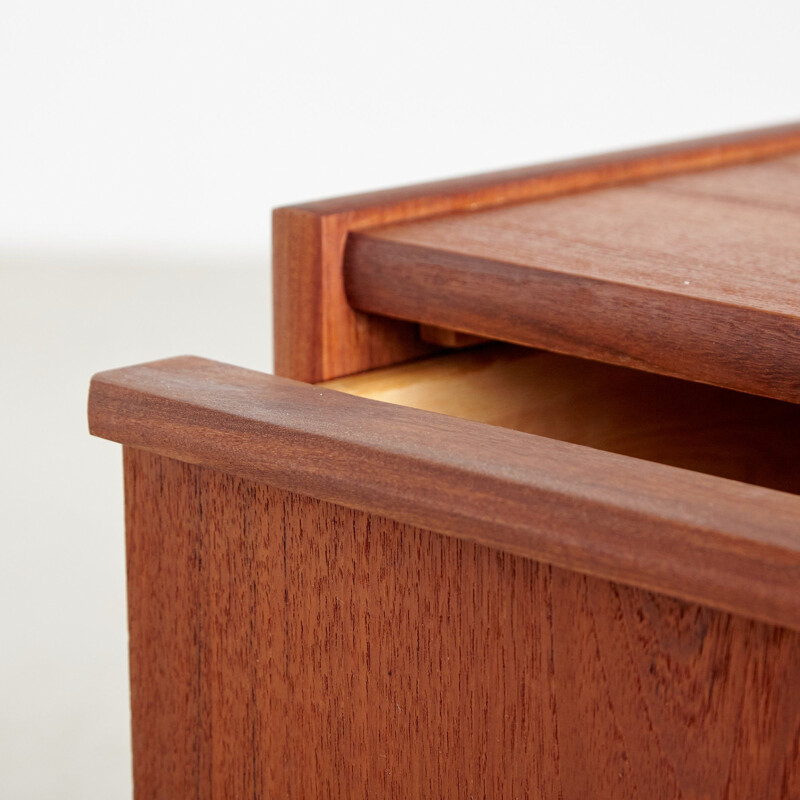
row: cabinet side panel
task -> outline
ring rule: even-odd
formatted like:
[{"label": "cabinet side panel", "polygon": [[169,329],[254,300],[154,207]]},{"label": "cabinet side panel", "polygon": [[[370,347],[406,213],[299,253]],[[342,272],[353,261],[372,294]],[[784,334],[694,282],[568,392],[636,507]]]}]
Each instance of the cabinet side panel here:
[{"label": "cabinet side panel", "polygon": [[345,284],[342,272],[344,248],[349,226],[357,224],[351,213],[324,215],[297,208],[275,209],[273,216],[273,294],[275,373],[280,376],[312,383],[411,359],[432,351],[435,347],[420,340],[416,324],[362,313],[350,307],[345,294]]},{"label": "cabinet side panel", "polygon": [[579,798],[789,798],[798,786],[800,719],[800,637],[794,632],[548,566],[346,508],[139,451],[126,452],[134,765],[137,797],[410,797],[529,796]]}]

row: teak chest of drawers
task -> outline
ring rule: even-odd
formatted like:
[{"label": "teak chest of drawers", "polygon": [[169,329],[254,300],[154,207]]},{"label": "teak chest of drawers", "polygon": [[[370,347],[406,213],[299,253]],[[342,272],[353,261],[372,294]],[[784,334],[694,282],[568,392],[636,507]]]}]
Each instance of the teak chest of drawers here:
[{"label": "teak chest of drawers", "polygon": [[477,797],[608,798],[799,798],[800,787],[800,126],[791,126],[276,210],[273,220],[276,377],[185,356],[102,373],[93,378],[88,409],[92,433],[124,444],[134,777],[137,798]]}]

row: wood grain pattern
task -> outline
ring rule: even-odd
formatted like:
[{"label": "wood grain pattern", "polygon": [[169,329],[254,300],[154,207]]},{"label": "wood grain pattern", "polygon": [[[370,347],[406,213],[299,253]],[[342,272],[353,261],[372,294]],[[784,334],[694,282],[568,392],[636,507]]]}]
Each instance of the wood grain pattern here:
[{"label": "wood grain pattern", "polygon": [[433,413],[376,402],[196,358],[185,357],[103,373],[93,378],[89,401],[90,430],[96,435],[215,469],[579,571],[587,572],[787,626],[800,628],[800,500],[798,496]]},{"label": "wood grain pattern", "polygon": [[743,800],[796,798],[800,769],[800,636],[796,633],[589,577],[200,467],[129,449],[126,459],[134,771],[137,798],[539,797]]},{"label": "wood grain pattern", "polygon": [[412,358],[437,349],[419,338],[417,325],[357,312],[346,301],[341,268],[347,232],[354,223],[349,215],[320,215],[301,208],[275,209],[273,216],[273,269],[274,364],[276,374],[298,380],[314,382]]},{"label": "wood grain pattern", "polygon": [[604,189],[566,197],[377,228],[351,236],[344,265],[348,295],[354,306],[362,310],[657,372],[800,403],[800,170],[797,155],[770,161]]},{"label": "wood grain pattern", "polygon": [[[203,678],[206,672],[203,632],[209,630],[203,600],[207,588],[201,584],[202,540],[196,517],[202,495],[201,477],[186,465],[152,457],[143,472],[140,468],[141,456],[124,447],[130,671],[135,797],[140,798],[187,798],[195,796],[195,788],[211,770],[205,745],[203,721],[211,711]],[[159,503],[153,493],[156,486],[167,502]]]},{"label": "wood grain pattern", "polygon": [[800,406],[616,366],[498,343],[436,356],[333,380],[320,385],[362,397],[437,412],[550,438],[793,493],[800,495]]},{"label": "wood grain pattern", "polygon": [[[431,350],[418,337],[415,327],[398,321],[363,313],[351,307],[345,294],[342,262],[349,233],[399,221],[512,204],[543,197],[581,191],[609,185],[766,158],[800,149],[800,125],[790,125],[512,170],[275,209],[273,220],[273,258],[275,349],[275,368],[278,375],[308,382],[318,382],[409,359]],[[451,327],[438,319],[424,322]]]}]

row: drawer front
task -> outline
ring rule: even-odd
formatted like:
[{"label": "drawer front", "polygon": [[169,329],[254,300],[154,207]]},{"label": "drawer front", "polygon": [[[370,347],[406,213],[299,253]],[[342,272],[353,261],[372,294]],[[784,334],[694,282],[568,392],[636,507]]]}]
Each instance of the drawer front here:
[{"label": "drawer front", "polygon": [[638,798],[642,800],[794,798],[800,789],[797,737],[800,730],[800,637],[798,633],[547,564],[224,472],[126,447],[126,477],[134,770],[137,797],[439,798],[491,797]]},{"label": "drawer front", "polygon": [[374,797],[464,796],[789,798],[800,790],[800,612],[798,605],[800,497],[782,492],[491,425],[355,396],[194,358],[177,358],[97,375],[89,397],[91,431],[125,445],[134,768],[137,796]]},{"label": "drawer front", "polygon": [[201,359],[183,357],[100,374],[94,378],[90,398],[90,426],[97,435],[290,490],[568,568],[597,575],[794,628],[800,628],[800,496],[495,426],[358,397]]}]

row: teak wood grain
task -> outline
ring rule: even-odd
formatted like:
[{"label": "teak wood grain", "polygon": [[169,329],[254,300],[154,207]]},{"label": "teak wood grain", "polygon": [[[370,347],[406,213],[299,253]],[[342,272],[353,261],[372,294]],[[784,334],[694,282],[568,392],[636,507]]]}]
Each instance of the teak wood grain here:
[{"label": "teak wood grain", "polygon": [[376,228],[350,235],[345,262],[346,286],[351,303],[361,310],[628,366],[800,403],[800,156],[794,154],[753,164],[734,166],[504,207]]},{"label": "teak wood grain", "polygon": [[433,413],[376,402],[196,358],[184,357],[103,373],[93,378],[89,402],[90,429],[95,435],[268,484],[582,572],[586,572],[794,628],[800,628],[800,497],[793,495]]},{"label": "teak wood grain", "polygon": [[[273,252],[275,368],[278,375],[309,382],[318,382],[409,359],[430,351],[431,346],[421,340],[414,325],[388,317],[410,315],[407,306],[385,306],[377,286],[368,288],[361,270],[348,287],[361,310],[352,307],[346,296],[343,269],[346,244],[352,233],[386,224],[507,205],[618,184],[695,171],[772,157],[800,149],[800,125],[788,125],[772,128],[463,178],[275,209],[273,220]],[[442,314],[442,318],[422,320],[436,326],[462,328],[447,321],[452,315]],[[364,266],[359,251],[349,257]],[[447,276],[447,263],[441,264],[443,281]],[[420,284],[410,290],[431,288]],[[377,310],[382,316],[365,312]],[[618,313],[616,305],[608,313]]]},{"label": "teak wood grain", "polygon": [[544,564],[211,469],[126,448],[125,462],[134,769],[136,798],[422,798],[515,797],[612,800],[616,799],[792,800],[800,794],[800,634]]}]

